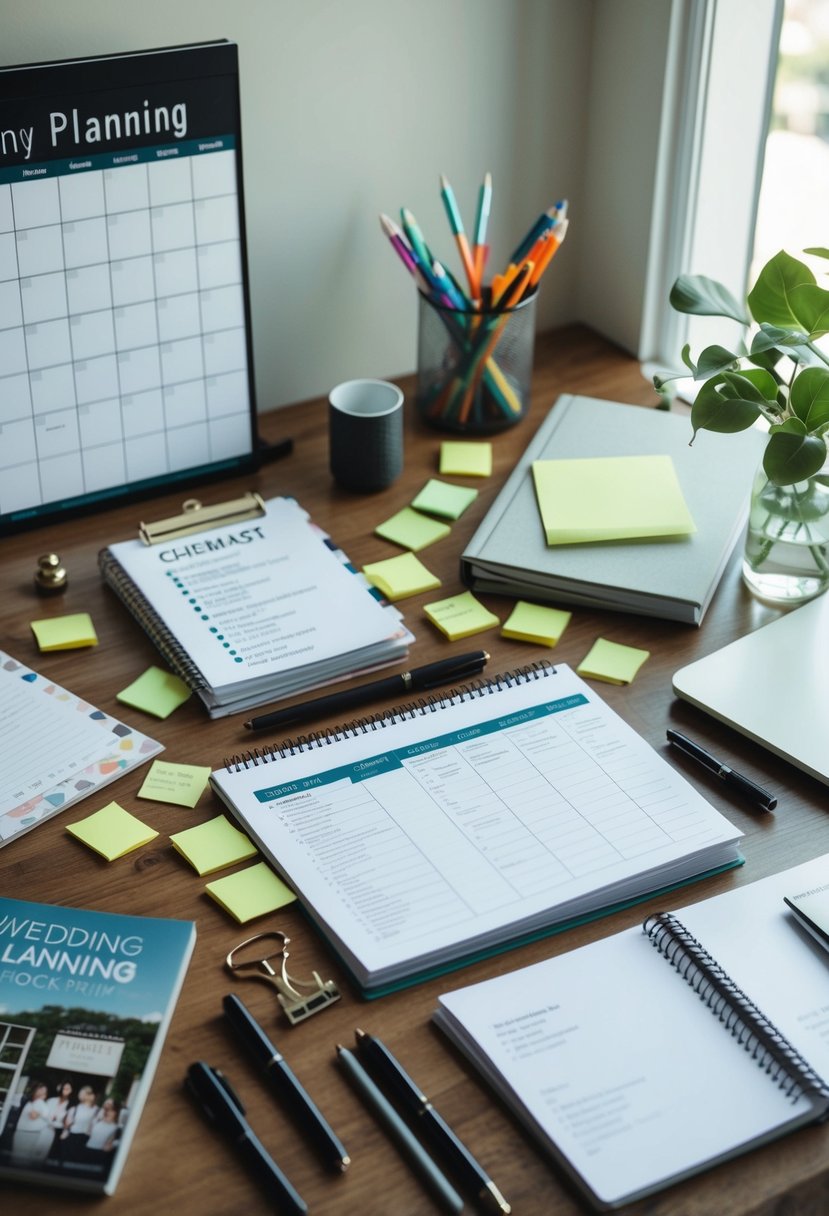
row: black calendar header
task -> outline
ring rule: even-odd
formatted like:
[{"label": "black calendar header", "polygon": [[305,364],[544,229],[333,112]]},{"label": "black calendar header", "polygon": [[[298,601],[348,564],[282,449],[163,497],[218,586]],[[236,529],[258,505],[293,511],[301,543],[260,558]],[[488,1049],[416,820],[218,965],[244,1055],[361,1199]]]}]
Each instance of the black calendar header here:
[{"label": "black calendar header", "polygon": [[213,43],[187,47],[49,64],[37,64],[0,70],[0,169],[98,153],[124,151],[220,135],[239,136],[238,64],[236,47],[229,43]]}]

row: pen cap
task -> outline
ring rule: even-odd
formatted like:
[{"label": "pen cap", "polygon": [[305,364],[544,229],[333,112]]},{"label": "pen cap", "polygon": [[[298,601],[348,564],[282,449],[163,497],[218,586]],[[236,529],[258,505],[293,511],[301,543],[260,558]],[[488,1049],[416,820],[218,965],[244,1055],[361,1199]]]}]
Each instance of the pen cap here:
[{"label": "pen cap", "polygon": [[439,429],[469,434],[498,432],[523,420],[529,406],[535,335],[537,291],[533,290],[513,307],[491,311],[488,307],[490,300],[489,288],[484,290],[480,310],[455,308],[439,302],[421,292],[419,298],[416,406],[423,421]]}]

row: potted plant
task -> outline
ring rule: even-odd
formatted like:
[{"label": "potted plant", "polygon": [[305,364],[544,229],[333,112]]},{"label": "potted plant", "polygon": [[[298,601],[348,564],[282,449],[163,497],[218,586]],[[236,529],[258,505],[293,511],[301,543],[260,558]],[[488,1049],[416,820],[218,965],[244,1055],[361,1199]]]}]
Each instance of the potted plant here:
[{"label": "potted plant", "polygon": [[[670,292],[670,304],[680,313],[729,317],[746,327],[746,337],[733,350],[716,344],[703,349],[695,363],[686,344],[681,358],[700,386],[691,410],[691,428],[731,434],[761,423],[768,426],[768,438],[753,488],[743,568],[744,581],[758,596],[777,602],[797,603],[829,588],[829,469],[826,436],[829,431],[829,358],[817,344],[829,331],[829,291],[819,285],[808,266],[781,250],[763,267],[743,307],[722,284],[703,275],[681,275]],[[663,397],[672,378],[655,377],[654,384]],[[811,248],[802,252],[829,260],[829,249]]]}]

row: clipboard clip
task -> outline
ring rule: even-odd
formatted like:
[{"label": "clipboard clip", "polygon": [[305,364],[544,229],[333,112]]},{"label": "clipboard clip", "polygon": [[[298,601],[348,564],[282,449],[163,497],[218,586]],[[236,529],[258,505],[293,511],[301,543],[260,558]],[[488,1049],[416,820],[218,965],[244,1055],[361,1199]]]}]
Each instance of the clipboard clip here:
[{"label": "clipboard clip", "polygon": [[[313,971],[311,981],[300,981],[290,976],[287,971],[289,937],[279,931],[260,933],[236,945],[226,957],[226,966],[235,975],[241,974],[241,978],[260,978],[271,984],[276,990],[278,1000],[290,1023],[294,1025],[323,1010],[341,997],[333,980],[323,981],[318,972]],[[278,972],[271,964],[280,958],[282,962]],[[275,947],[266,943],[279,943]],[[299,989],[307,989],[304,995]]]},{"label": "clipboard clip", "polygon": [[193,498],[183,502],[180,514],[152,523],[141,522],[139,526],[139,536],[144,545],[153,545],[209,528],[233,524],[246,520],[264,516],[266,512],[265,503],[257,492],[248,492],[239,498],[218,504],[203,505],[200,500]]}]

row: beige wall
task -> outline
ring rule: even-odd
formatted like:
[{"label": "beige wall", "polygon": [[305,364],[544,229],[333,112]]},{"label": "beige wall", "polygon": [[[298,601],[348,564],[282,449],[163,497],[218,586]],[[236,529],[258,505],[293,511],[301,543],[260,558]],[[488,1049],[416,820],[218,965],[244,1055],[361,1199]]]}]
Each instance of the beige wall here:
[{"label": "beige wall", "polygon": [[[633,89],[646,110],[658,104],[661,74],[634,72],[624,49],[635,47],[638,24],[654,29],[657,49],[669,0],[316,0],[70,0],[34,0],[30,5],[6,5],[0,54],[5,65],[227,37],[240,45],[245,187],[259,408],[324,394],[336,381],[355,376],[392,376],[414,370],[416,354],[416,298],[414,286],[380,231],[378,212],[396,214],[403,203],[415,212],[435,252],[460,273],[437,187],[441,171],[449,177],[470,228],[479,184],[486,169],[494,174],[491,265],[501,264],[534,218],[558,197],[569,196],[572,220],[568,238],[543,284],[538,317],[541,328],[583,317],[614,333],[613,309],[624,318],[640,298],[640,282],[615,234],[620,204],[638,229],[637,256],[649,227],[653,130],[630,127],[615,102]],[[591,88],[591,65],[596,61],[603,75]]]}]

